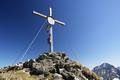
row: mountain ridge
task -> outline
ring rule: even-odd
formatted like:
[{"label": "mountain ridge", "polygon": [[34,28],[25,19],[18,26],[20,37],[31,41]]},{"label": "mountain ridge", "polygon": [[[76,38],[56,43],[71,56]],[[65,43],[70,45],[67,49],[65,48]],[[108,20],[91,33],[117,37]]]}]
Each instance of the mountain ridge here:
[{"label": "mountain ridge", "polygon": [[119,69],[112,65],[108,63],[104,63],[100,65],[93,68],[93,70],[97,75],[102,77],[103,79],[104,80],[112,80],[116,79],[120,80],[120,69]]}]

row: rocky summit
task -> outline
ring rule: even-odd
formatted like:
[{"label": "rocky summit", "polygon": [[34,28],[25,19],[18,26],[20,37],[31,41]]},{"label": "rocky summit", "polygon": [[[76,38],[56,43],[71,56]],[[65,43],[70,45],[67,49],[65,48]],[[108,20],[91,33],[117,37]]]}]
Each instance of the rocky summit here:
[{"label": "rocky summit", "polygon": [[100,80],[100,77],[98,76],[93,72],[86,67],[80,64],[79,62],[71,60],[65,53],[60,53],[56,52],[58,53],[45,53],[41,55],[37,58],[33,60],[33,59],[30,60],[23,63],[15,64],[17,65],[7,67],[0,69],[0,80]]}]

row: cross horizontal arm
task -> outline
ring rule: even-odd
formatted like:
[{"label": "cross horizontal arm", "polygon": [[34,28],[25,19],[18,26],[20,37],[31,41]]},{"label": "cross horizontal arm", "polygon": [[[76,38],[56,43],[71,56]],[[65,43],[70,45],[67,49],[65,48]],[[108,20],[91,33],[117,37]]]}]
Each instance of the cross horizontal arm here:
[{"label": "cross horizontal arm", "polygon": [[38,12],[34,11],[33,10],[33,14],[40,16],[44,18],[47,18],[47,16]]},{"label": "cross horizontal arm", "polygon": [[63,26],[65,25],[65,23],[58,20],[55,20],[55,22]]}]

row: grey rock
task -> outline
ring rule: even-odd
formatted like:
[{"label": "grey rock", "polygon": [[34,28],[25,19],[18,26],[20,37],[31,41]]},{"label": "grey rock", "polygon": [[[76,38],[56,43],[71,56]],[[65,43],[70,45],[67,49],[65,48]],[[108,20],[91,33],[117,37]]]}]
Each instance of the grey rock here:
[{"label": "grey rock", "polygon": [[39,62],[33,63],[31,70],[32,75],[33,74],[38,74],[36,75],[40,74],[44,74],[48,72],[56,73],[54,72],[56,72],[53,64],[52,60],[47,59],[43,60],[42,60],[38,63]]},{"label": "grey rock", "polygon": [[61,75],[57,73],[56,72],[53,76],[54,80],[63,80],[62,75]]}]

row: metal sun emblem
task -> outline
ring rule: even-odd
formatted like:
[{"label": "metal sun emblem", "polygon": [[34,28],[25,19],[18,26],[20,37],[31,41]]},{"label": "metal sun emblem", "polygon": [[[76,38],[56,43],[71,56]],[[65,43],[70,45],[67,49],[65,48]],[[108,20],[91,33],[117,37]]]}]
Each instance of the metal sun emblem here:
[{"label": "metal sun emblem", "polygon": [[49,24],[54,25],[55,24],[55,20],[51,17],[48,17],[47,19]]}]

